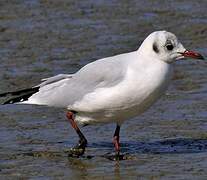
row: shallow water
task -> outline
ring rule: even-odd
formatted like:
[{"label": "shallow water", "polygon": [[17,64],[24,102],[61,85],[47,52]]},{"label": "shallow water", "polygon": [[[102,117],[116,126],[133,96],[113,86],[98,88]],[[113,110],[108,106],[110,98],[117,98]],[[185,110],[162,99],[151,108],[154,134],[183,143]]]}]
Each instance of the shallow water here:
[{"label": "shallow water", "polygon": [[[76,159],[67,157],[67,151],[77,140],[77,136],[69,125],[64,115],[64,110],[30,105],[14,105],[0,106],[0,179],[103,179],[207,179],[207,165],[206,161],[207,155],[207,80],[207,63],[202,61],[187,60],[176,63],[176,69],[172,84],[165,96],[147,112],[141,116],[125,123],[121,129],[121,141],[122,151],[127,154],[127,160],[118,162],[108,160],[102,156],[114,150],[111,141],[115,125],[93,126],[84,127],[83,131],[89,142],[86,154],[83,158]],[[42,0],[24,0],[14,1],[0,1],[0,91],[1,92],[24,88],[38,84],[40,79],[61,73],[73,73],[86,64],[96,59],[134,50],[138,47],[143,39],[152,31],[163,29],[174,32],[188,49],[196,50],[207,56],[207,49],[206,45],[207,39],[207,1],[203,0],[161,1],[137,1],[115,0],[109,1],[97,0],[81,1],[69,0],[52,1]]]}]

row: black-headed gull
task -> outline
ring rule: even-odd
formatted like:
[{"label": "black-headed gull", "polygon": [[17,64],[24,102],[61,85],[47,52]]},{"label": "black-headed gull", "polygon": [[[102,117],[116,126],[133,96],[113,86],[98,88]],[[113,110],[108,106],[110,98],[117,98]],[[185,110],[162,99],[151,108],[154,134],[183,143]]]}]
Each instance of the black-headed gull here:
[{"label": "black-headed gull", "polygon": [[71,150],[71,155],[79,156],[83,154],[87,143],[86,139],[75,122],[85,125],[100,123],[115,123],[117,124],[113,139],[114,144],[117,157],[119,158],[120,147],[119,140],[119,133],[121,124],[126,120],[139,115],[151,106],[165,91],[172,77],[173,69],[172,63],[183,58],[188,57],[199,59],[204,59],[200,54],[192,51],[186,50],[174,34],[166,31],[157,31],[152,33],[144,40],[139,49],[133,52],[118,55],[101,59],[88,64],[82,68],[77,72],[73,74],[62,74],[46,79],[40,84],[31,88],[13,92],[2,93],[0,96],[14,96],[2,104],[11,104],[18,103],[44,105],[65,108],[67,109],[67,117],[73,127],[76,131],[80,139],[78,144]]}]

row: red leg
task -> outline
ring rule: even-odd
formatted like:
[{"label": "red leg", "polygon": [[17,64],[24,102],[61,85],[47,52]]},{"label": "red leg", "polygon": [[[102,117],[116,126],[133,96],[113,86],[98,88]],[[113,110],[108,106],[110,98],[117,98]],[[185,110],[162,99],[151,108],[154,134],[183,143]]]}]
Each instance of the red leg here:
[{"label": "red leg", "polygon": [[117,155],[119,155],[120,151],[119,135],[120,130],[120,126],[118,125],[117,124],[116,129],[113,137],[113,141],[115,149]]},{"label": "red leg", "polygon": [[74,117],[75,113],[71,111],[68,111],[66,115],[73,128],[74,128],[77,133],[79,137],[79,143],[73,148],[71,148],[71,153],[68,155],[73,156],[79,157],[79,156],[84,154],[85,148],[87,144],[87,141],[85,137],[82,133],[74,120]]},{"label": "red leg", "polygon": [[114,154],[110,155],[106,155],[105,157],[110,160],[116,161],[119,160],[124,160],[125,158],[125,156],[121,154],[120,153],[120,145],[119,138],[120,140],[119,136],[120,130],[120,125],[117,124],[114,134],[113,138],[113,142],[115,149],[115,156]]}]

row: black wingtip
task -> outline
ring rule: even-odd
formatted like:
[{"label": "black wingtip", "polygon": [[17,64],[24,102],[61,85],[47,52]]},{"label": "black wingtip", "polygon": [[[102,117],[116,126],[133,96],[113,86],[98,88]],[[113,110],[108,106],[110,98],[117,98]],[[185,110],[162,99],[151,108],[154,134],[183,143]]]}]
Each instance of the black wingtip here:
[{"label": "black wingtip", "polygon": [[12,104],[25,101],[35,93],[38,92],[40,87],[32,87],[34,88],[25,89],[17,91],[4,93],[2,94],[4,95],[0,94],[0,97],[3,97],[3,95],[5,96],[9,95],[16,96],[18,97],[13,97],[2,103],[2,105],[8,104]]},{"label": "black wingtip", "polygon": [[38,91],[40,87],[38,86],[39,87],[34,87],[20,90],[16,91],[11,91],[3,93],[0,94],[0,97],[5,97],[9,95],[15,96],[19,95],[32,91],[36,91],[37,92]]}]

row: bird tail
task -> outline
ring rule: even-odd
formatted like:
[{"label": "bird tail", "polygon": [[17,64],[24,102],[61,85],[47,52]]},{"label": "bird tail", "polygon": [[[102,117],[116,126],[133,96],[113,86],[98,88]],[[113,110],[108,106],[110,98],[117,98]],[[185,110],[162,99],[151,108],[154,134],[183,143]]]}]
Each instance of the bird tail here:
[{"label": "bird tail", "polygon": [[28,100],[28,98],[32,96],[34,93],[38,92],[40,87],[31,87],[33,88],[24,89],[16,91],[8,92],[7,92],[0,94],[0,98],[2,97],[6,97],[10,96],[11,97],[2,103],[3,105],[6,104],[12,104],[20,102],[24,102],[24,101]]}]

